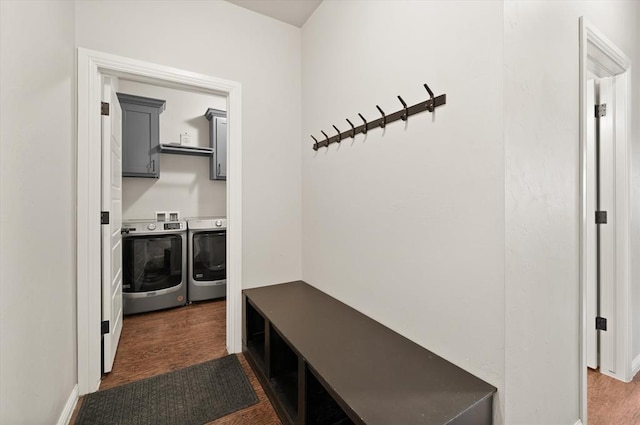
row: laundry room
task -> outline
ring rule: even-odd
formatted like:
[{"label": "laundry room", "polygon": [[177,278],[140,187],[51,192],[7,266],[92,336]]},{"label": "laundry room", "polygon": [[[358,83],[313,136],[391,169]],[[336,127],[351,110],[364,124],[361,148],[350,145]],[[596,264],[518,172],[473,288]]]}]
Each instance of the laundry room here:
[{"label": "laundry room", "polygon": [[[116,171],[121,167],[121,249],[111,249],[111,255],[122,259],[111,258],[111,278],[117,281],[118,265],[121,264],[121,298],[115,289],[110,297],[122,300],[122,316],[117,302],[112,302],[110,308],[114,322],[123,317],[119,341],[110,341],[113,350],[104,350],[113,357],[103,362],[103,388],[127,382],[143,373],[149,375],[163,371],[177,361],[186,361],[184,341],[185,335],[203,344],[202,355],[215,357],[225,350],[226,304],[226,241],[227,231],[226,144],[227,138],[226,115],[227,97],[175,87],[166,87],[118,78],[111,78],[103,87],[110,86],[120,108],[111,106],[111,141],[121,131],[121,162],[116,160],[117,154],[103,155],[103,161],[110,156],[111,162],[102,166],[111,173],[103,173],[103,205],[118,198]],[[103,141],[107,139],[103,121]],[[109,211],[117,211],[119,207],[112,205]],[[117,212],[112,212],[113,220],[117,220]]]}]

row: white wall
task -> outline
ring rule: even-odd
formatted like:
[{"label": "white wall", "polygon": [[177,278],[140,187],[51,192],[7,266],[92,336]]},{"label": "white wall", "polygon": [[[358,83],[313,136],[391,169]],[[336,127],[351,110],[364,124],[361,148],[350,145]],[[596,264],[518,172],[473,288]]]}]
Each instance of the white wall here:
[{"label": "white wall", "polygon": [[[562,1],[550,2],[528,1],[506,1],[505,6],[504,29],[504,94],[506,193],[506,392],[506,423],[516,425],[574,424],[579,416],[579,221],[579,57],[578,18],[583,14],[638,64],[637,48],[640,37],[637,24],[639,3],[631,1],[610,2]],[[636,147],[639,134],[636,120],[632,138]],[[634,106],[638,104],[638,82],[636,74]]]},{"label": "white wall", "polygon": [[297,28],[222,1],[210,2],[185,1],[141,2],[102,1],[98,2],[76,2],[76,34],[78,46],[175,67],[240,82],[243,88],[243,287],[251,287],[297,279],[301,276],[301,242],[300,123],[301,119],[300,32]]},{"label": "white wall", "polygon": [[[160,179],[142,178],[123,178],[123,219],[155,218],[155,211],[180,211],[181,217],[226,216],[226,182],[209,180],[210,158],[206,157],[165,154],[160,155]],[[191,138],[191,145],[206,147],[210,146],[209,131],[209,122],[203,114],[209,107],[226,111],[226,97],[162,87],[120,79],[119,92],[165,100],[167,106],[160,116],[160,143],[179,143],[181,133],[187,132]]]},{"label": "white wall", "polygon": [[[499,388],[496,406],[496,424],[502,423],[504,381],[504,174],[502,109],[503,11],[501,2],[324,1],[303,27],[303,279]],[[448,105],[438,108],[434,119],[428,112],[410,117],[406,126],[401,121],[356,137],[354,143],[348,139],[314,153],[309,133],[321,138],[320,129],[333,136],[332,123],[344,130],[348,128],[345,117],[359,123],[358,111],[371,120],[380,116],[374,106],[378,103],[387,114],[400,109],[399,94],[411,105],[429,97],[422,84],[427,82],[437,95],[446,92]]]},{"label": "white wall", "polygon": [[74,5],[70,2],[2,2],[0,6],[0,87],[0,234],[0,423],[14,425],[52,424],[56,423],[77,381],[75,304],[75,168],[74,101],[75,97],[74,64]]}]

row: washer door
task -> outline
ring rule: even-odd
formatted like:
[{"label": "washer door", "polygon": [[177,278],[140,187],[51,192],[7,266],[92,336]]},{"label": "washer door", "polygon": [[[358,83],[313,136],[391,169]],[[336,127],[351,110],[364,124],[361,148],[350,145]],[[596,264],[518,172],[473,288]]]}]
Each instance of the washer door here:
[{"label": "washer door", "polygon": [[182,237],[178,235],[156,235],[152,236],[130,236],[123,239],[123,291],[128,293],[156,291],[177,286],[182,282]]},{"label": "washer door", "polygon": [[196,281],[217,281],[226,279],[226,231],[205,231],[193,234],[193,257],[192,278]]}]

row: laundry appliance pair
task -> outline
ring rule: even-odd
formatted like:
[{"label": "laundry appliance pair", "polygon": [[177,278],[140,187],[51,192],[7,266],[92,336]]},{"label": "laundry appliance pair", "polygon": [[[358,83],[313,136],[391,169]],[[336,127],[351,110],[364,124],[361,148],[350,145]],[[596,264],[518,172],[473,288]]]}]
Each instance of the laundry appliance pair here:
[{"label": "laundry appliance pair", "polygon": [[191,302],[226,297],[226,240],[227,220],[223,217],[189,218],[182,221],[169,221],[135,220],[123,222],[122,230],[123,238],[123,311],[125,315],[152,311],[184,305]]}]

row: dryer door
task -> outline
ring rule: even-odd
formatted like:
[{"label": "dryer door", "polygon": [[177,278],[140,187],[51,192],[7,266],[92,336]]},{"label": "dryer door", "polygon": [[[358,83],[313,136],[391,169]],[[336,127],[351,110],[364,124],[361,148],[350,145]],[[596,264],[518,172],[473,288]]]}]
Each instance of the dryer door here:
[{"label": "dryer door", "polygon": [[204,231],[193,234],[193,257],[192,278],[196,281],[218,281],[226,279],[226,231]]}]

